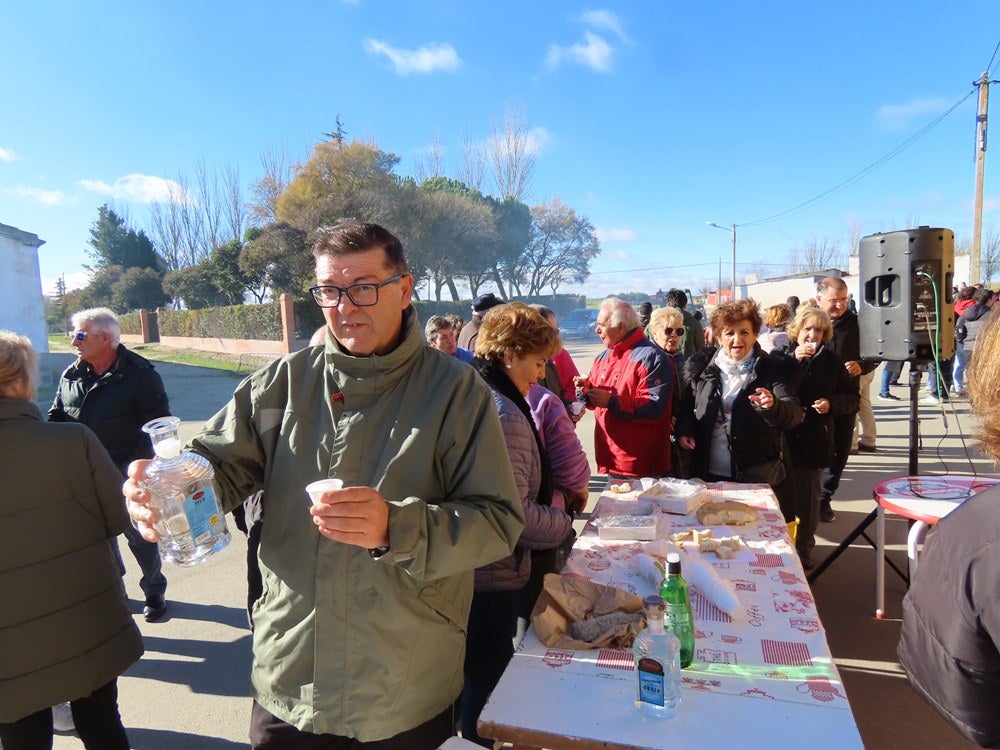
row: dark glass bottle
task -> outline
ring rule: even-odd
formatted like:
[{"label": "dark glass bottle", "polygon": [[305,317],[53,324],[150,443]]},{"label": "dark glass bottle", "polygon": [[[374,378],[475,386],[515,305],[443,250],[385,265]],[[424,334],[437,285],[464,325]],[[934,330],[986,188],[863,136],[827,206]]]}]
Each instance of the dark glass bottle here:
[{"label": "dark glass bottle", "polygon": [[681,575],[680,557],[678,553],[670,553],[667,558],[667,574],[662,584],[660,593],[666,604],[665,627],[676,635],[680,642],[680,660],[681,668],[686,668],[691,664],[694,654],[695,633],[692,613],[687,585]]}]

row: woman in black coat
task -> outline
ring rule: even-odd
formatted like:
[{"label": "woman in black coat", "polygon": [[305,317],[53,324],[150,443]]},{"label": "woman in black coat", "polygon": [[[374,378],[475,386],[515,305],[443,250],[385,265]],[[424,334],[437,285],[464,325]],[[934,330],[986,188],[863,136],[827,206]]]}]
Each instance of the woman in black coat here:
[{"label": "woman in black coat", "polygon": [[725,480],[771,484],[778,495],[787,473],[784,433],[798,425],[803,417],[803,410],[781,367],[761,349],[756,340],[763,323],[754,300],[742,300],[718,306],[709,318],[717,348],[699,350],[685,363],[686,388],[676,429],[681,447],[693,450],[692,475],[711,481]]},{"label": "woman in black coat", "polygon": [[783,361],[789,371],[789,379],[795,386],[805,414],[802,423],[787,433],[792,462],[789,491],[792,507],[782,509],[799,517],[796,545],[803,567],[808,570],[814,567],[813,553],[820,501],[820,485],[823,469],[832,464],[834,456],[834,416],[854,412],[858,408],[859,394],[858,380],[847,373],[841,358],[825,345],[833,336],[832,323],[827,313],[817,308],[802,308],[787,329],[791,339],[786,350],[774,356]]}]

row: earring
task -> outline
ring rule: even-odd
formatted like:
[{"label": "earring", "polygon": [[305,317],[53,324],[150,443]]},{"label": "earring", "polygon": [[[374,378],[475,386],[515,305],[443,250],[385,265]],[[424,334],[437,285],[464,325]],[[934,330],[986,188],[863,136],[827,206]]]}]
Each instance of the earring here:
[{"label": "earring", "polygon": [[512,364],[511,363],[507,363],[506,366],[507,369],[511,369],[512,368]]}]

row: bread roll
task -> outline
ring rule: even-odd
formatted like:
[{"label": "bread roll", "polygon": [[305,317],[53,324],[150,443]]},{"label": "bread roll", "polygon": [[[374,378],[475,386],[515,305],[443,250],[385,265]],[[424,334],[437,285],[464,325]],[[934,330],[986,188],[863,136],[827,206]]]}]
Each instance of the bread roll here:
[{"label": "bread roll", "polygon": [[727,525],[743,525],[757,520],[758,516],[757,511],[743,503],[729,500],[721,502],[707,502],[700,507],[696,514],[699,523],[710,526]]}]

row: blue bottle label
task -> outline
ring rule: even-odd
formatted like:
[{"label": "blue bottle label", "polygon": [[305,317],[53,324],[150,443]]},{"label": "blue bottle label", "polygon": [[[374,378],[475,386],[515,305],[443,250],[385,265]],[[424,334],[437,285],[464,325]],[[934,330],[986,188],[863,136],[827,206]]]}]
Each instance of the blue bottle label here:
[{"label": "blue bottle label", "polygon": [[223,532],[224,523],[214,491],[210,486],[197,489],[185,498],[183,505],[185,515],[188,521],[191,534],[195,544],[203,544]]},{"label": "blue bottle label", "polygon": [[644,702],[661,707],[665,705],[664,694],[664,666],[656,660],[645,656],[638,660],[639,699]]}]

